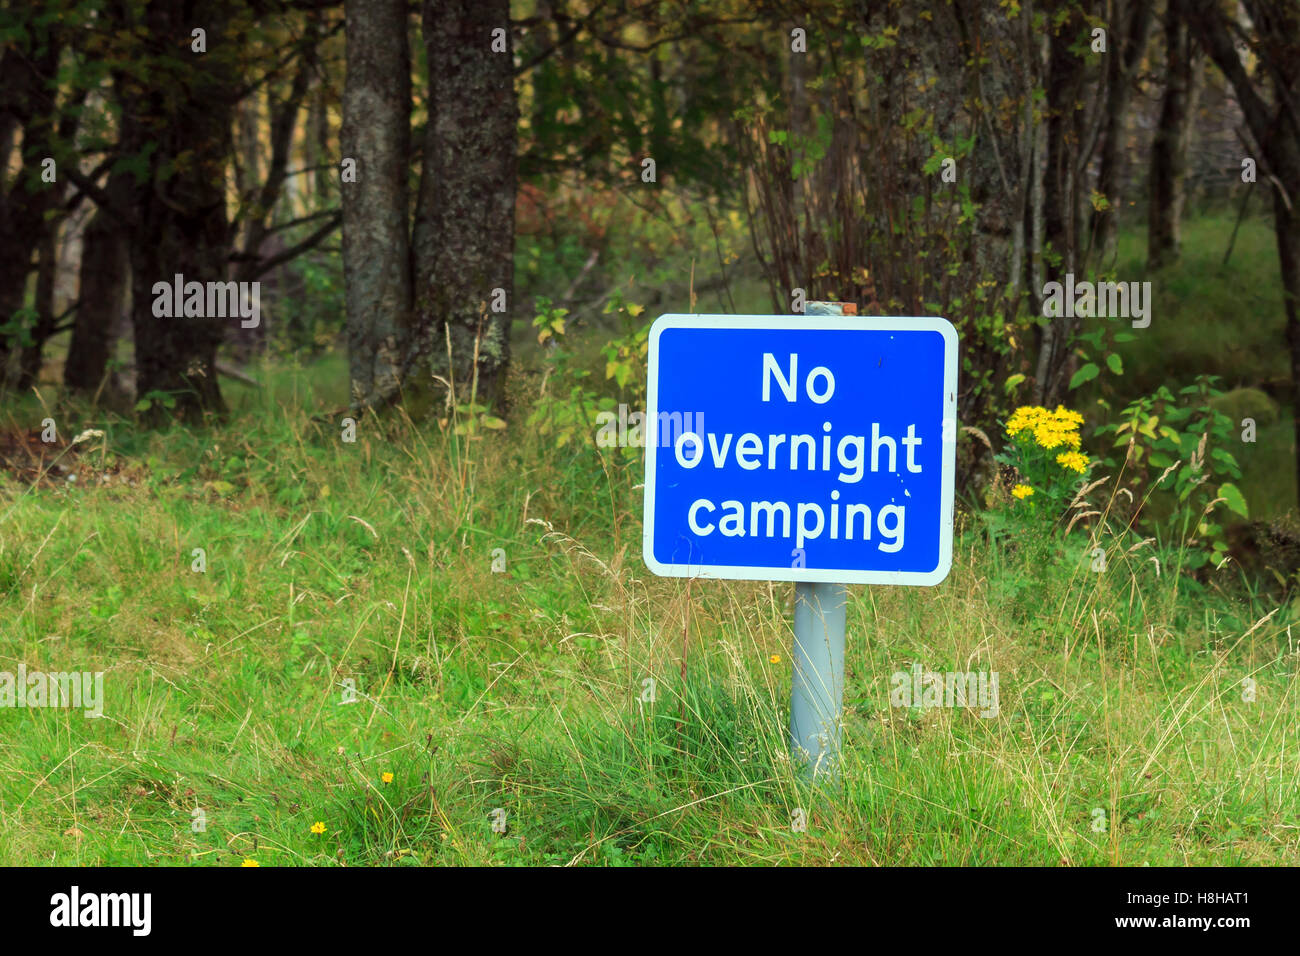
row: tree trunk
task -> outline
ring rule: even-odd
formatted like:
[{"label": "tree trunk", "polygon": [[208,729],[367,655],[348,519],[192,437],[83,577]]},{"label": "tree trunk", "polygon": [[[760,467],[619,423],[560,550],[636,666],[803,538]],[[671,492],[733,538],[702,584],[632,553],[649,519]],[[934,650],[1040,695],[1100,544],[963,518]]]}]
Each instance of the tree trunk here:
[{"label": "tree trunk", "polygon": [[341,182],[343,217],[343,250],[351,399],[354,410],[389,401],[403,383],[403,355],[410,346],[411,286],[407,179],[410,149],[409,115],[411,106],[410,69],[405,1],[401,0],[349,0],[345,6],[347,71],[342,103],[342,157],[356,162],[356,182]]},{"label": "tree trunk", "polygon": [[[59,115],[47,102],[56,95],[53,84],[62,45],[56,36],[39,35],[29,38],[27,51],[12,44],[0,59],[0,138],[11,144],[19,127],[22,131],[20,166],[7,191],[0,189],[0,391],[17,380],[19,373],[10,355],[19,338],[16,332],[6,333],[4,327],[24,304],[27,279],[33,256],[49,226],[44,213],[57,199],[60,189],[56,183],[45,184],[40,177],[41,160],[51,155],[50,142]],[[11,146],[6,146],[3,158],[7,163]]]},{"label": "tree trunk", "polygon": [[1100,153],[1097,189],[1109,202],[1105,209],[1094,209],[1091,219],[1089,253],[1101,262],[1109,260],[1115,247],[1127,165],[1123,141],[1125,137],[1134,76],[1147,44],[1154,10],[1153,0],[1129,0],[1128,6],[1116,19],[1110,37],[1112,44],[1106,56],[1107,85],[1105,127]]},{"label": "tree trunk", "polygon": [[30,341],[22,346],[20,358],[20,370],[18,380],[18,391],[26,391],[37,383],[42,366],[44,344],[54,333],[55,326],[54,303],[55,281],[57,274],[57,227],[50,225],[40,238],[38,250],[38,267],[34,301],[35,321],[30,333]]},{"label": "tree trunk", "polygon": [[1297,303],[1300,296],[1300,196],[1295,185],[1300,182],[1300,120],[1296,105],[1300,100],[1300,10],[1296,4],[1245,3],[1260,40],[1255,49],[1261,60],[1257,76],[1267,76],[1275,97],[1271,104],[1259,94],[1263,82],[1248,75],[1234,46],[1232,28],[1215,0],[1187,0],[1189,23],[1201,45],[1231,83],[1249,127],[1263,154],[1260,168],[1268,167],[1268,181],[1261,175],[1259,185],[1272,191],[1275,227],[1286,314],[1286,339],[1290,350],[1297,487],[1300,492],[1300,314]]},{"label": "tree trunk", "polygon": [[[1029,300],[1032,314],[1036,316],[1042,315],[1043,291],[1046,281],[1046,263],[1043,256],[1045,228],[1045,192],[1047,127],[1046,120],[1040,120],[1031,124],[1033,132],[1031,148],[1030,183],[1027,230],[1030,244],[1027,269],[1030,292]],[[1049,58],[1049,38],[1043,35],[1035,44],[1039,67],[1038,75],[1045,75]],[[1041,389],[1046,376],[1043,366],[1044,352],[1040,335],[1039,366],[1035,378],[1034,400],[1041,404],[1042,398]],[[1026,21],[1026,31],[1030,27]]]},{"label": "tree trunk", "polygon": [[1184,204],[1188,140],[1195,108],[1199,57],[1188,26],[1185,0],[1169,0],[1164,27],[1167,64],[1165,85],[1157,126],[1152,141],[1150,179],[1150,204],[1148,220],[1148,269],[1156,270],[1180,258],[1181,218]]},{"label": "tree trunk", "polygon": [[64,375],[64,383],[70,389],[93,394],[98,391],[107,373],[107,362],[112,350],[114,326],[124,307],[128,269],[126,241],[119,225],[107,212],[97,211],[86,227],[79,276],[79,303],[74,315],[74,325]]},{"label": "tree trunk", "polygon": [[[1049,114],[1046,123],[1046,167],[1044,176],[1043,220],[1045,241],[1057,261],[1045,263],[1046,281],[1061,281],[1065,272],[1076,272],[1079,266],[1079,222],[1076,212],[1078,201],[1077,177],[1078,153],[1081,148],[1082,112],[1079,103],[1084,76],[1082,59],[1070,49],[1083,23],[1077,12],[1073,12],[1050,39],[1046,91]],[[1039,402],[1050,407],[1063,400],[1069,376],[1070,349],[1077,321],[1062,314],[1051,318],[1047,327],[1040,327],[1038,372],[1034,394]]]},{"label": "tree trunk", "polygon": [[[226,408],[217,382],[216,353],[229,324],[240,321],[238,317],[155,315],[155,283],[171,284],[178,273],[185,282],[218,282],[226,279],[231,236],[226,214],[226,162],[232,147],[231,124],[235,86],[231,56],[219,46],[202,55],[202,69],[183,63],[183,76],[171,76],[172,62],[159,58],[146,80],[119,73],[116,85],[123,99],[122,143],[124,155],[141,154],[151,143],[155,148],[148,155],[149,176],[142,182],[131,179],[127,204],[132,214],[129,242],[137,396],[160,391],[174,401],[174,415],[189,422],[200,422],[208,412],[224,415]],[[225,34],[227,6],[218,0],[204,0],[188,12],[170,3],[150,3],[140,24],[154,37],[188,37],[194,24],[203,23],[210,41]],[[158,423],[168,415],[162,403],[155,400],[147,418]],[[187,46],[180,57],[192,56]]]},{"label": "tree trunk", "polygon": [[[453,385],[457,402],[467,402],[473,390],[479,403],[503,412],[506,405],[505,382],[509,356],[513,277],[517,104],[514,93],[508,0],[425,0],[423,28],[429,66],[429,117],[413,240],[416,306],[436,396],[443,397],[446,382]],[[493,30],[505,29],[505,52],[492,52]],[[496,289],[505,290],[506,311],[492,312]]]},{"label": "tree trunk", "polygon": [[1293,419],[1293,439],[1295,443],[1297,488],[1300,493],[1300,304],[1300,211],[1293,205],[1288,208],[1280,192],[1274,190],[1275,229],[1284,294],[1284,305],[1286,316],[1286,338],[1291,358],[1291,403]]}]

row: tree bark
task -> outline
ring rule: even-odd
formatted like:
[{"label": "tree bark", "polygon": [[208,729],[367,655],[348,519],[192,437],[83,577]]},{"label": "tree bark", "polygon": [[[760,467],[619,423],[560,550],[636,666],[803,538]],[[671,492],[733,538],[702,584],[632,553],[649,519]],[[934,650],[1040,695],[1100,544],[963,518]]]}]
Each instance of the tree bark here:
[{"label": "tree bark", "polygon": [[[202,0],[189,11],[168,2],[153,2],[145,9],[141,25],[153,38],[188,37],[194,24],[203,24],[212,45],[207,53],[179,52],[155,57],[153,72],[147,77],[118,73],[115,84],[122,99],[122,152],[126,155],[147,153],[148,177],[129,180],[127,208],[130,212],[129,253],[132,275],[132,302],[137,396],[159,391],[171,397],[176,418],[199,423],[208,412],[224,415],[226,408],[217,382],[216,353],[229,324],[240,320],[236,317],[155,315],[154,283],[171,283],[178,273],[187,282],[226,281],[231,236],[226,213],[226,164],[232,148],[231,119],[236,97],[231,53],[214,39],[224,37],[229,11],[223,0]],[[155,424],[165,419],[169,412],[156,400],[145,417]],[[172,65],[172,58],[201,57],[200,63]]]},{"label": "tree bark", "polygon": [[[1097,189],[1108,201],[1106,208],[1093,210],[1090,226],[1089,252],[1099,261],[1107,261],[1113,253],[1117,237],[1118,217],[1123,198],[1122,188],[1126,178],[1126,159],[1123,141],[1126,131],[1134,77],[1146,47],[1154,12],[1153,0],[1129,0],[1127,7],[1117,16],[1110,35],[1111,45],[1105,55],[1107,83],[1105,127],[1101,144]],[[1177,0],[1170,0],[1171,7]]]},{"label": "tree bark", "polygon": [[30,333],[30,341],[23,345],[20,355],[20,367],[17,387],[19,391],[26,391],[37,383],[43,362],[44,343],[54,334],[55,326],[54,302],[55,282],[57,271],[57,227],[48,227],[39,239],[37,276],[34,300],[35,321]]},{"label": "tree bark", "polygon": [[1184,203],[1188,140],[1195,108],[1200,58],[1188,26],[1185,0],[1168,0],[1164,29],[1167,62],[1165,86],[1157,126],[1152,141],[1150,175],[1150,204],[1148,220],[1148,269],[1156,270],[1180,258],[1181,220]]},{"label": "tree bark", "polygon": [[107,363],[112,349],[115,324],[124,307],[128,272],[127,247],[121,227],[106,211],[96,211],[86,228],[79,274],[79,303],[75,313],[70,347],[64,370],[64,383],[69,389],[93,394],[98,391],[107,373]]},{"label": "tree bark", "polygon": [[[21,165],[8,191],[0,190],[0,329],[7,324],[24,304],[27,279],[35,252],[49,228],[44,212],[56,201],[60,189],[56,183],[44,183],[40,176],[40,163],[51,154],[50,143],[59,116],[51,104],[58,93],[52,87],[62,46],[56,35],[33,36],[28,43],[37,49],[20,51],[16,45],[6,49],[0,61],[0,138],[12,143],[17,129],[22,127]],[[20,373],[11,357],[18,336],[0,331],[0,391],[16,381]],[[3,160],[9,161],[9,147],[5,149]]]},{"label": "tree bark", "polygon": [[[474,391],[478,403],[504,412],[513,296],[513,260],[518,106],[514,93],[508,0],[425,0],[423,29],[429,67],[429,116],[413,240],[416,306],[436,397],[445,397],[445,382],[454,385],[456,402],[467,402]],[[492,312],[495,288],[506,292],[506,312]],[[493,30],[505,29],[505,52],[492,51]]]},{"label": "tree bark", "polygon": [[[1262,152],[1260,187],[1272,189],[1275,228],[1286,315],[1286,336],[1291,358],[1291,401],[1294,424],[1297,487],[1300,491],[1300,309],[1300,200],[1296,184],[1300,182],[1300,8],[1296,4],[1247,0],[1245,5],[1259,37],[1255,48],[1260,60],[1256,77],[1248,75],[1234,46],[1235,29],[1215,0],[1187,0],[1190,25],[1202,47],[1231,83],[1249,127]],[[1260,75],[1267,76],[1273,91],[1272,104],[1262,96]],[[1268,179],[1262,174],[1267,165]]]},{"label": "tree bark", "polygon": [[[1079,267],[1079,238],[1077,162],[1082,143],[1083,116],[1080,101],[1084,78],[1083,60],[1070,49],[1083,25],[1082,17],[1073,10],[1049,41],[1046,94],[1049,113],[1046,123],[1046,166],[1044,174],[1043,212],[1044,239],[1057,261],[1045,261],[1046,281],[1060,281],[1066,272],[1076,272]],[[1035,387],[1036,400],[1050,407],[1063,400],[1069,378],[1070,348],[1077,321],[1058,314],[1045,326],[1040,326],[1038,341],[1039,355]]]},{"label": "tree bark", "polygon": [[[403,0],[348,0],[345,7],[347,71],[342,103],[341,143],[343,158],[356,161],[356,182],[342,182],[343,246],[351,402],[356,410],[391,399],[403,382],[402,354],[409,346],[412,289],[410,267],[408,192],[411,93],[406,4]],[[438,69],[431,60],[430,73]]]}]

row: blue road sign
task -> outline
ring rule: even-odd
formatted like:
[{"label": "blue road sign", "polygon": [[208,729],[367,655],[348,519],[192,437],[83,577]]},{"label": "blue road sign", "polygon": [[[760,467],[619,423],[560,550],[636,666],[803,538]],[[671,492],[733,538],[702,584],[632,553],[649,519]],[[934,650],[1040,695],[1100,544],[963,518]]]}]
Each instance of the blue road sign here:
[{"label": "blue road sign", "polygon": [[947,576],[951,563],[956,422],[957,334],[944,318],[668,315],[656,319],[649,338],[643,557],[651,572],[665,576],[934,586]]}]

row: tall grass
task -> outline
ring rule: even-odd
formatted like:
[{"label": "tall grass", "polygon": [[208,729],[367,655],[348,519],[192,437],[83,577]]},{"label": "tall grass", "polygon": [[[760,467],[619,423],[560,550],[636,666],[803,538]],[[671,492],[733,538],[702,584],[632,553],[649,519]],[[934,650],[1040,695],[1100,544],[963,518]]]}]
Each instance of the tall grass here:
[{"label": "tall grass", "polygon": [[[518,428],[467,436],[401,419],[363,420],[351,445],[326,410],[341,406],[338,368],[324,367],[261,370],[268,388],[233,393],[234,417],[224,427],[151,433],[71,407],[56,412],[65,436],[91,423],[107,432],[66,455],[79,477],[38,489],[0,478],[0,670],[104,670],[107,699],[102,720],[64,709],[0,709],[0,863],[237,865],[624,864],[1067,864],[1300,863],[1299,732],[1292,610],[1190,583],[1169,570],[1175,556],[1112,548],[1106,574],[1090,572],[1088,537],[1077,531],[1063,548],[962,515],[951,577],[938,588],[850,588],[843,771],[838,785],[808,790],[787,759],[791,585],[655,579],[640,564],[640,472],[589,446],[555,449]],[[909,710],[889,706],[890,677],[918,662],[930,670],[999,671],[1000,715],[983,720],[973,708]],[[3,428],[32,427],[44,414],[32,400],[11,410]],[[206,550],[206,573],[193,571],[193,548]],[[505,571],[492,571],[495,548],[504,550]]]}]

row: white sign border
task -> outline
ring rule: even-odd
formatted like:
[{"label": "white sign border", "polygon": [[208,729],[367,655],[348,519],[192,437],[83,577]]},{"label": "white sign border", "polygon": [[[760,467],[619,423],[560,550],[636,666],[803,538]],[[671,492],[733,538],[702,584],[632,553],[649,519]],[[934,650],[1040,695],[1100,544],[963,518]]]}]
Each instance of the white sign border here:
[{"label": "white sign border", "polygon": [[[952,324],[943,317],[912,317],[688,314],[670,313],[661,315],[651,326],[648,341],[648,376],[643,513],[643,560],[653,574],[668,577],[712,579],[933,586],[945,580],[951,569],[955,472],[958,336]],[[666,566],[654,558],[653,548],[656,460],[659,439],[658,420],[658,376],[659,338],[665,330],[679,328],[704,329],[762,329],[804,331],[938,331],[944,338],[944,407],[941,433],[943,437],[939,563],[933,571],[881,571],[674,564]]]}]

